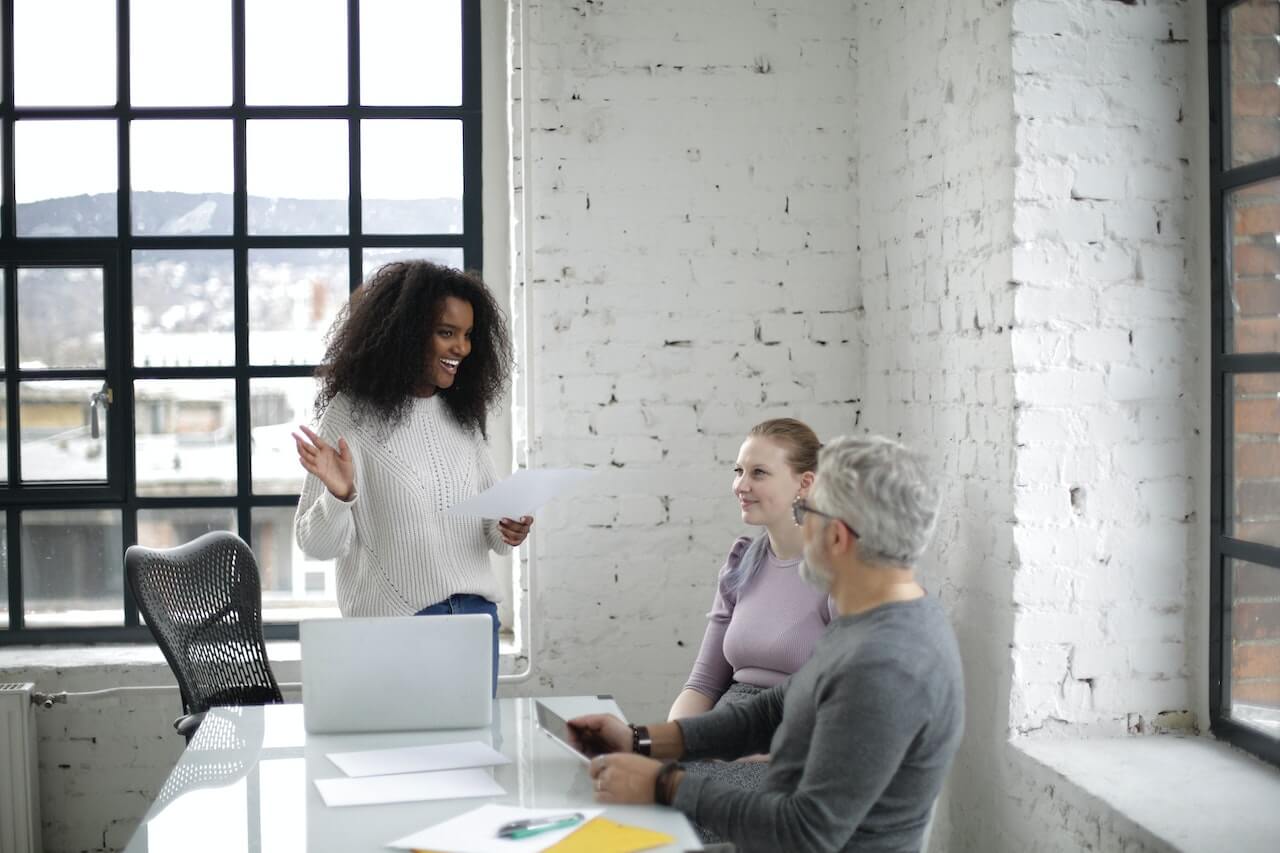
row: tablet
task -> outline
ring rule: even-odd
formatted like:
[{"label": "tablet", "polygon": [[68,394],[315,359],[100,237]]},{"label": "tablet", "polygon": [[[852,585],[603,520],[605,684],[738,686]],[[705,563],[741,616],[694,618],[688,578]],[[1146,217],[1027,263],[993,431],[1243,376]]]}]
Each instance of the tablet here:
[{"label": "tablet", "polygon": [[585,763],[590,763],[590,759],[573,745],[567,722],[541,702],[535,700],[537,719],[538,725],[558,743]]}]

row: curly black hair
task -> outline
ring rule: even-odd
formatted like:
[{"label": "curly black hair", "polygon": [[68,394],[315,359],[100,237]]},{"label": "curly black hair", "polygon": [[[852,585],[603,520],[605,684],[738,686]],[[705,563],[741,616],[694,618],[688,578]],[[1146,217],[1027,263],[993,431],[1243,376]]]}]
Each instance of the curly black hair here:
[{"label": "curly black hair", "polygon": [[316,399],[316,416],[321,415],[336,395],[343,392],[351,399],[356,420],[372,417],[391,427],[400,423],[406,415],[423,376],[429,338],[442,313],[445,299],[452,296],[470,303],[474,316],[470,355],[462,362],[452,388],[437,390],[460,424],[485,436],[488,412],[505,392],[512,365],[512,350],[505,315],[479,276],[420,259],[384,264],[351,295],[329,332],[325,357],[316,374],[321,384]]}]

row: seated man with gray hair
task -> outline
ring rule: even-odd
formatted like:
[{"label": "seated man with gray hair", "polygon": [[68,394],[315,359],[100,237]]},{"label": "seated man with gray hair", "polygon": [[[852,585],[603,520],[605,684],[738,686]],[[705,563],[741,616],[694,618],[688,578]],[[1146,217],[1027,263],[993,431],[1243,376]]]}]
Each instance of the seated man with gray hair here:
[{"label": "seated man with gray hair", "polygon": [[[810,500],[797,499],[793,513],[804,534],[803,576],[833,597],[839,616],[830,623],[808,662],[786,681],[744,703],[723,707],[702,715],[649,726],[629,726],[611,715],[589,715],[569,721],[572,734],[592,759],[590,771],[600,803],[668,803],[745,851],[919,851],[932,806],[962,738],[964,701],[961,664],[954,634],[940,605],[917,583],[913,568],[931,537],[937,514],[938,492],[919,457],[897,442],[881,437],[839,437],[822,449]],[[705,776],[686,775],[674,758],[731,758],[769,752],[772,758],[762,789],[748,791]]]}]

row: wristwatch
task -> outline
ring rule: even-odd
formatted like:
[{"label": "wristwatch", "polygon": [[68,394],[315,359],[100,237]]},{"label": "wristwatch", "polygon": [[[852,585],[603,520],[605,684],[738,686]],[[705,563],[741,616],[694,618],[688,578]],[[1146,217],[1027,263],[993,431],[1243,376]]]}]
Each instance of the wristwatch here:
[{"label": "wristwatch", "polygon": [[632,737],[632,749],[634,753],[646,756],[651,756],[652,741],[648,730],[646,726],[641,726],[631,725]]}]

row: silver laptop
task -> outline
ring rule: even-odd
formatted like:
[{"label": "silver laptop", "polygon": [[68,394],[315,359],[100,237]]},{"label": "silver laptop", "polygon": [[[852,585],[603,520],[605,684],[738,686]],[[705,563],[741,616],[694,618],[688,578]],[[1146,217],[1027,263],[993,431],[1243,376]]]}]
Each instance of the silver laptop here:
[{"label": "silver laptop", "polygon": [[348,733],[489,727],[492,717],[492,620],[487,614],[464,615],[325,619],[302,621],[300,627],[303,712],[307,733]]}]

